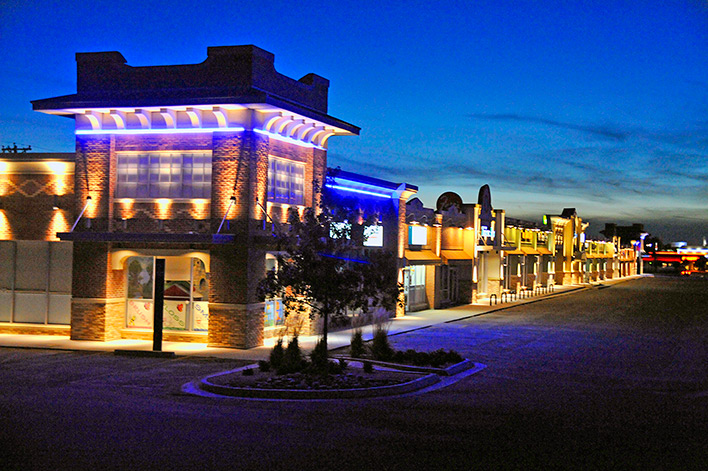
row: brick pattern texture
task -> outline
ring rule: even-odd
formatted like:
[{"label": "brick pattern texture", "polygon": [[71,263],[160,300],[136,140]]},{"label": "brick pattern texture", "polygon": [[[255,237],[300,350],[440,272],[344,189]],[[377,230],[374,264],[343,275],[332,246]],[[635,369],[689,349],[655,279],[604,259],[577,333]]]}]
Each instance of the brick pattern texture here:
[{"label": "brick pattern texture", "polygon": [[[0,174],[0,196],[2,204],[0,208],[0,240],[57,240],[56,233],[68,231],[73,223],[74,178],[70,175]],[[58,209],[54,209],[55,202]]]}]

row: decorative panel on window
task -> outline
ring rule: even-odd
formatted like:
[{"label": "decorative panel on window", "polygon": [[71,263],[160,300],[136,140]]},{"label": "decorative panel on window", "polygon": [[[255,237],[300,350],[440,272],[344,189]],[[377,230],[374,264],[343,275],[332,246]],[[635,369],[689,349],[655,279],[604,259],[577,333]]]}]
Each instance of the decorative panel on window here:
[{"label": "decorative panel on window", "polygon": [[116,198],[167,198],[171,199],[190,198],[211,198],[211,188],[212,158],[210,152],[148,152],[144,153],[117,153],[117,171]]},{"label": "decorative panel on window", "polygon": [[285,159],[269,156],[268,185],[268,202],[298,205],[304,205],[304,187],[305,165],[304,163],[292,161]]}]

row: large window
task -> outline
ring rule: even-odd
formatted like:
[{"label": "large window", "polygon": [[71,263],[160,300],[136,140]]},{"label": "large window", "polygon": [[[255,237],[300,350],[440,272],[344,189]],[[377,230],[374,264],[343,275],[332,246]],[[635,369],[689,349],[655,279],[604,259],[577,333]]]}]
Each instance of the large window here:
[{"label": "large window", "polygon": [[269,156],[268,187],[268,202],[298,205],[304,205],[304,183],[305,167],[304,163],[297,162],[271,156]]},{"label": "large window", "polygon": [[[200,259],[175,256],[167,256],[165,266],[164,298],[163,309],[163,329],[179,331],[207,331],[209,314],[208,299],[209,288],[205,263]],[[154,329],[154,256],[137,256],[128,258],[126,265],[127,275],[126,328]]]},{"label": "large window", "polygon": [[211,175],[212,169],[210,152],[150,152],[146,153],[117,153],[117,173],[116,198],[211,198]]}]

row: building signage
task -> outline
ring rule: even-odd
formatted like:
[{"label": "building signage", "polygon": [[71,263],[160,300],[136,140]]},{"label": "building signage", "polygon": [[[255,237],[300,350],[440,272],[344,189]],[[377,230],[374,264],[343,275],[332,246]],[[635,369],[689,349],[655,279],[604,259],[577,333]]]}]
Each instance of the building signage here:
[{"label": "building signage", "polygon": [[484,184],[480,189],[478,196],[478,203],[481,207],[480,216],[479,216],[481,223],[481,227],[490,227],[493,219],[491,199],[490,190],[489,185]]},{"label": "building signage", "polygon": [[410,225],[409,228],[409,245],[427,245],[427,227],[416,225]]},{"label": "building signage", "polygon": [[483,237],[490,238],[494,238],[495,236],[495,231],[491,229],[487,226],[481,226],[481,236]]},{"label": "building signage", "polygon": [[383,226],[368,226],[364,228],[364,241],[363,245],[369,247],[383,247]]}]

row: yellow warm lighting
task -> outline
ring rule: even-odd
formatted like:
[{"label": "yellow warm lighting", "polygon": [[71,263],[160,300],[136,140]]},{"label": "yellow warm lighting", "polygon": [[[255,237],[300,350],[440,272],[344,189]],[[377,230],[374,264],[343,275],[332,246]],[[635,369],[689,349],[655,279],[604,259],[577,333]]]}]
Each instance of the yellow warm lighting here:
[{"label": "yellow warm lighting", "polygon": [[57,177],[55,181],[55,193],[58,197],[67,194],[68,186],[70,175],[67,174]]},{"label": "yellow warm lighting", "polygon": [[54,212],[49,226],[50,238],[49,240],[54,241],[60,240],[56,237],[56,233],[61,232],[68,232],[71,226],[64,213],[64,211],[56,210]]},{"label": "yellow warm lighting", "polygon": [[89,196],[86,201],[85,206],[86,204],[86,212],[85,217],[92,219],[96,217],[98,212],[98,205],[96,201],[94,200]]},{"label": "yellow warm lighting", "polygon": [[169,217],[172,201],[173,200],[167,199],[158,199],[154,202],[156,203],[157,215],[158,219],[164,220]]},{"label": "yellow warm lighting", "polygon": [[12,236],[11,229],[4,210],[0,208],[0,240],[12,240]]},{"label": "yellow warm lighting", "polygon": [[52,173],[57,174],[67,174],[73,172],[73,167],[72,169],[73,164],[68,162],[45,162],[44,164],[47,169]]},{"label": "yellow warm lighting", "polygon": [[121,209],[121,217],[126,219],[130,219],[135,217],[134,204],[134,200],[130,199],[125,199],[120,201]]}]

